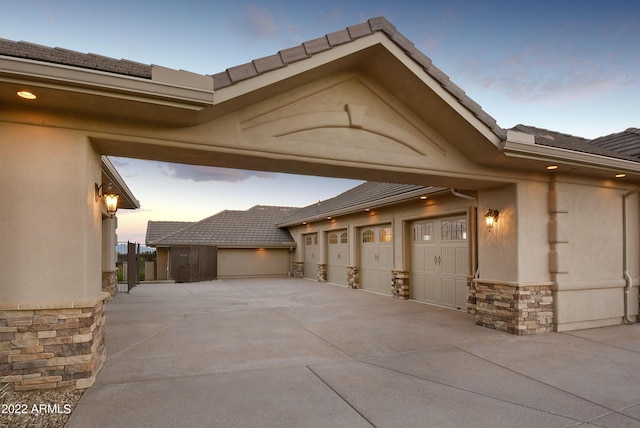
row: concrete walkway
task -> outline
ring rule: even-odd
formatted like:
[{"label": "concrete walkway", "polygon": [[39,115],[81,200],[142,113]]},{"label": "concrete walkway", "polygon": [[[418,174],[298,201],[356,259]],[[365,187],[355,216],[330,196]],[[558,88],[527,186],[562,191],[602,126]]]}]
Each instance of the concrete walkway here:
[{"label": "concrete walkway", "polygon": [[129,295],[121,294],[107,305],[106,342],[108,358],[93,387],[86,391],[68,422],[67,428],[104,427],[372,427],[640,427],[640,324],[572,332],[519,337],[476,326],[472,316],[460,312],[326,284],[294,279],[243,279],[187,284],[152,284],[136,287]]}]

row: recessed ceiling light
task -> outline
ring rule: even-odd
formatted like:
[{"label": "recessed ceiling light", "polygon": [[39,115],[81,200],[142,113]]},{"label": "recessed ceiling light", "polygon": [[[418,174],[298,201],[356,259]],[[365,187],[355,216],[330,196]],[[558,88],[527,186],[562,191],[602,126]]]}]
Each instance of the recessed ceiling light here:
[{"label": "recessed ceiling light", "polygon": [[29,91],[21,90],[23,91],[18,91],[17,94],[20,97],[29,100],[34,100],[37,98],[35,94]]},{"label": "recessed ceiling light", "polygon": [[545,168],[548,170],[554,170],[558,169],[558,166],[556,165],[550,165]]},{"label": "recessed ceiling light", "polygon": [[620,174],[616,174],[615,177],[618,178],[622,178],[626,177],[626,174],[624,173],[618,173]]},{"label": "recessed ceiling light", "polygon": [[421,198],[419,199],[423,200],[426,200],[428,197],[424,195],[419,197]]}]

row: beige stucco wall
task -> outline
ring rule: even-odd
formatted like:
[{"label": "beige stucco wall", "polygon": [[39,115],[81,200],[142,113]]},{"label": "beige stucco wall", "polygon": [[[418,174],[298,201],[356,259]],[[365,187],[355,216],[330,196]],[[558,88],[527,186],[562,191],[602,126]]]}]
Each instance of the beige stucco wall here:
[{"label": "beige stucco wall", "polygon": [[[486,190],[478,192],[478,271],[481,278],[490,280],[518,282],[518,273],[519,250],[518,243],[518,190],[516,185],[510,185],[496,189]],[[494,209],[499,211],[499,220],[490,232],[486,228],[484,216],[488,209]]]},{"label": "beige stucco wall", "polygon": [[[601,183],[589,183],[559,178],[555,184],[555,197],[558,208],[557,221],[558,234],[561,242],[556,245],[557,256],[551,267],[554,284],[556,311],[556,321],[559,331],[620,323],[624,315],[624,257],[623,196],[627,191]],[[630,273],[636,286],[638,281],[638,232],[637,197],[634,197],[628,210],[627,229]],[[631,294],[635,296],[629,306],[629,314],[637,314],[638,288],[634,287]]]},{"label": "beige stucco wall", "polygon": [[218,278],[246,277],[275,276],[287,276],[290,271],[290,253],[288,248],[278,249],[267,249],[263,248],[255,249],[240,249],[218,248]]},{"label": "beige stucco wall", "polygon": [[[548,183],[543,181],[520,181],[515,184],[479,192],[479,254],[480,276],[485,279],[521,283],[537,283],[550,281],[548,270],[548,257],[549,245],[547,233],[549,217],[547,203]],[[491,232],[487,229],[484,216],[489,209],[499,209],[499,219]]]},{"label": "beige stucco wall", "polygon": [[0,235],[2,239],[0,247],[0,300],[4,303],[29,302],[61,302],[92,297],[100,293],[102,265],[101,252],[101,205],[94,201],[94,184],[101,179],[100,158],[82,134],[62,129],[23,125],[0,122],[0,201]]}]

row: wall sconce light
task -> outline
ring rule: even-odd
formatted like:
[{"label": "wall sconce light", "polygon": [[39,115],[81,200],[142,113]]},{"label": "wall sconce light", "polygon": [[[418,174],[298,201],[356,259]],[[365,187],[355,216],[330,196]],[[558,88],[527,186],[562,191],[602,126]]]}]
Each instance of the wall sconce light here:
[{"label": "wall sconce light", "polygon": [[498,221],[499,217],[499,210],[495,209],[489,209],[485,215],[485,220],[488,231],[491,232],[494,226]]},{"label": "wall sconce light", "polygon": [[102,198],[106,207],[107,212],[112,218],[116,214],[119,195],[111,190],[112,186],[112,183],[107,183],[105,192],[105,184],[99,185],[96,182],[95,187],[95,202],[97,202]]}]

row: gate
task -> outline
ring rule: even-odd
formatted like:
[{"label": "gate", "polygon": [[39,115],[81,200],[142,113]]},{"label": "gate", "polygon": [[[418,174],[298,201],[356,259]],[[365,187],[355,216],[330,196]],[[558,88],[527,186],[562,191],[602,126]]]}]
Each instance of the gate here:
[{"label": "gate", "polygon": [[117,261],[118,292],[128,292],[142,281],[155,279],[155,271],[156,251],[155,249],[142,246],[138,243],[126,242],[121,242],[116,245]]}]

